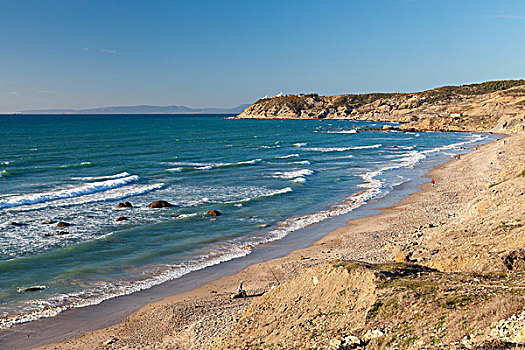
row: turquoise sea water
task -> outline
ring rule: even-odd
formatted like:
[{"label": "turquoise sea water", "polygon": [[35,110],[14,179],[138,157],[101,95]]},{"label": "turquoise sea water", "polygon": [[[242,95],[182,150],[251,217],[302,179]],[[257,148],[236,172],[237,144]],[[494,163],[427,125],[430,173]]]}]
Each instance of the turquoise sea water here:
[{"label": "turquoise sea water", "polygon": [[[423,167],[442,162],[470,147],[488,141],[488,135],[449,133],[404,133],[380,131],[362,131],[354,134],[355,129],[382,126],[372,122],[302,120],[233,120],[218,116],[182,116],[98,115],[94,116],[0,116],[0,321],[0,328],[54,314],[71,307],[94,304],[111,297],[131,293],[181,276],[191,271],[249,254],[255,245],[280,238],[292,231],[354,209],[373,198],[379,198],[395,187],[423,173]],[[165,200],[175,205],[171,208],[149,209],[145,206],[153,200]],[[66,221],[72,225],[63,229],[45,222]],[[133,203],[132,209],[117,209],[117,204],[124,201]],[[212,208],[224,214],[214,219],[205,214]],[[46,287],[40,290],[28,291],[33,286]],[[127,221],[115,221],[122,216],[128,217]]]}]

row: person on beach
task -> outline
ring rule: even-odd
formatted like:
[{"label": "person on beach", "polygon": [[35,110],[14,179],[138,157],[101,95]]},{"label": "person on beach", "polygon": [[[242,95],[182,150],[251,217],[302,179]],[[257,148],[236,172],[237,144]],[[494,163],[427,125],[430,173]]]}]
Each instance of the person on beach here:
[{"label": "person on beach", "polygon": [[435,184],[435,180],[433,179],[429,182],[433,185],[432,186],[433,188]]}]

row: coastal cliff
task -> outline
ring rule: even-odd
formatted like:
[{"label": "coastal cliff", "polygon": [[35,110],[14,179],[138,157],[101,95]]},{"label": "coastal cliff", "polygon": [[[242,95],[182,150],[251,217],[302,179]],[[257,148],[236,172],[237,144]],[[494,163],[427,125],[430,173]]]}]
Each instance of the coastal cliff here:
[{"label": "coastal cliff", "polygon": [[245,109],[237,118],[246,119],[329,119],[372,120],[386,122],[402,123],[401,129],[416,129],[426,131],[485,131],[490,129],[499,130],[523,130],[525,126],[525,80],[505,80],[458,86],[446,86],[417,93],[377,93],[330,96],[320,96],[316,94],[279,96],[261,99]]}]

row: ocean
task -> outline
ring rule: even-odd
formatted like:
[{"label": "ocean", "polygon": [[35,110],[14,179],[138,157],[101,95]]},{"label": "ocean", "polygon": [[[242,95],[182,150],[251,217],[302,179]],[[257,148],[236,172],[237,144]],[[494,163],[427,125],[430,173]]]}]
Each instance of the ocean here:
[{"label": "ocean", "polygon": [[[361,129],[382,127],[383,123],[333,120],[238,120],[212,115],[25,115],[0,117],[0,328],[55,315],[70,308],[92,305],[107,299],[139,291],[203,268],[248,255],[258,244],[278,240],[291,232],[356,209],[373,199],[379,199],[408,181],[421,176],[431,167],[492,139],[490,135],[466,133],[405,133],[389,131],[355,131]],[[174,205],[169,208],[151,209],[146,206],[154,200],[164,200]],[[117,208],[118,203],[129,201],[133,208]],[[222,215],[214,217],[206,213],[217,209]],[[70,226],[58,227],[57,222],[67,222]]]}]

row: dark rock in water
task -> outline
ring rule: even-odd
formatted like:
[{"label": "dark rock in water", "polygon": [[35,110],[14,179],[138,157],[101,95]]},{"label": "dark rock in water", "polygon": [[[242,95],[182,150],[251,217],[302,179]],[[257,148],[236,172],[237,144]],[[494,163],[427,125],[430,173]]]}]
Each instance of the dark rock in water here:
[{"label": "dark rock in water", "polygon": [[207,212],[207,214],[213,217],[216,217],[222,215],[222,213],[217,210],[211,210]]},{"label": "dark rock in water", "polygon": [[155,201],[149,204],[148,207],[149,208],[161,208],[172,207],[173,205],[166,201],[164,201],[158,200],[160,201]]},{"label": "dark rock in water", "polygon": [[10,222],[10,225],[17,226],[23,226],[27,224],[15,222]]},{"label": "dark rock in water", "polygon": [[43,224],[53,224],[56,222],[52,220],[48,220],[50,221],[43,222]]},{"label": "dark rock in water", "polygon": [[43,285],[35,285],[37,286],[23,287],[18,289],[19,294],[20,293],[25,292],[32,292],[41,290],[49,288],[47,286]]},{"label": "dark rock in water", "polygon": [[67,231],[57,231],[56,234],[59,235],[66,235],[70,233]]},{"label": "dark rock in water", "polygon": [[117,222],[122,221],[126,221],[129,219],[126,217],[120,217],[116,219]]},{"label": "dark rock in water", "polygon": [[61,222],[63,221],[57,223],[58,228],[59,227],[66,227],[71,226],[71,224],[66,222]]},{"label": "dark rock in water", "polygon": [[127,201],[128,202],[122,203],[122,202],[118,204],[118,206],[116,207],[121,208],[131,208],[133,207],[131,203]]}]

